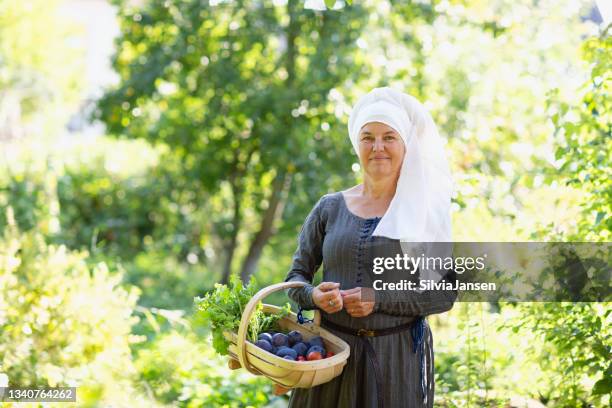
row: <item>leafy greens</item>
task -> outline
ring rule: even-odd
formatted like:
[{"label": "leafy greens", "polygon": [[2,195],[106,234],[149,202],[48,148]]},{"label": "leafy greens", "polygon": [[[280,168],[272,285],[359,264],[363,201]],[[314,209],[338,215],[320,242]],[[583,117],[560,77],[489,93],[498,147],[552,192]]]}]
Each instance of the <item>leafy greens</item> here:
[{"label": "leafy greens", "polygon": [[[213,346],[216,352],[222,355],[227,355],[230,343],[224,336],[225,331],[237,332],[244,309],[253,296],[257,293],[257,285],[253,276],[248,285],[244,285],[238,277],[234,276],[230,280],[229,286],[216,284],[214,290],[208,293],[203,297],[195,297],[194,301],[197,309],[205,321],[212,328]],[[277,321],[290,313],[290,307],[287,303],[279,314],[268,314],[264,313],[261,301],[252,313],[247,334],[248,341],[255,342],[259,334],[268,331],[278,329]]]}]

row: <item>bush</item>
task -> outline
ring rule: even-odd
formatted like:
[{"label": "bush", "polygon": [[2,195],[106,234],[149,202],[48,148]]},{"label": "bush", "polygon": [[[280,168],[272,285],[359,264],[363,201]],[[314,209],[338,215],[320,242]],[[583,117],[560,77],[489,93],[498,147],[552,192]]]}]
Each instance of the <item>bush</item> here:
[{"label": "bush", "polygon": [[193,332],[182,333],[174,330],[157,337],[146,349],[140,350],[135,364],[141,378],[158,401],[164,403],[173,403],[181,407],[207,407],[218,406],[228,407],[263,406],[268,403],[272,391],[271,382],[262,377],[255,377],[243,370],[231,371],[227,368],[227,360],[216,355],[206,337],[199,337]]},{"label": "bush", "polygon": [[101,403],[127,406],[146,405],[130,385],[135,372],[130,353],[131,328],[136,319],[132,314],[137,300],[137,291],[120,288],[121,276],[113,273],[102,263],[93,268],[86,266],[87,253],[71,252],[63,246],[47,245],[39,232],[19,232],[9,208],[7,218],[8,224],[0,241],[0,331],[2,338],[0,345],[0,372],[8,375],[11,386],[79,386],[77,398],[84,407]]},{"label": "bush", "polygon": [[539,372],[537,361],[529,359],[525,349],[532,345],[541,346],[541,341],[536,336],[529,333],[516,333],[503,327],[506,322],[516,320],[520,314],[510,306],[503,306],[497,311],[492,305],[482,302],[458,302],[445,316],[433,316],[429,318],[434,326],[433,330],[435,357],[436,394],[442,398],[455,395],[458,399],[450,399],[462,407],[459,401],[468,405],[485,406],[480,400],[481,396],[489,404],[497,397],[524,397],[537,398],[542,388],[543,379]]}]

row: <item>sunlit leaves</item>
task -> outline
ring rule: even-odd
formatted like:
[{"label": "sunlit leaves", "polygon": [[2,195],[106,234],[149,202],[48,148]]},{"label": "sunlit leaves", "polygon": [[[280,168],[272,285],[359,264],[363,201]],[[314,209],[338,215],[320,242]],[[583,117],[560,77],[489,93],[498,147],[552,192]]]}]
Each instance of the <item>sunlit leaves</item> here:
[{"label": "sunlit leaves", "polygon": [[589,80],[583,85],[580,95],[580,99],[572,104],[560,101],[558,93],[551,93],[550,105],[554,112],[552,119],[556,129],[557,147],[555,151],[555,158],[558,169],[556,174],[562,175],[566,184],[585,191],[589,196],[582,203],[582,216],[578,221],[579,231],[576,238],[590,240],[608,240],[612,229],[612,169],[610,165],[612,161],[612,105],[610,94],[612,63],[612,41],[606,29],[599,37],[592,37],[586,40],[583,46],[584,59],[589,62],[591,70]]},{"label": "sunlit leaves", "polygon": [[[68,251],[66,247],[45,245],[43,236],[34,232],[23,233],[18,230],[9,215],[9,225],[3,231],[0,241],[0,301],[0,328],[3,340],[0,344],[0,369],[9,376],[11,386],[82,386],[83,394],[79,397],[92,403],[104,401],[108,404],[126,404],[132,390],[131,376],[134,372],[130,356],[131,329],[136,320],[132,315],[138,291],[121,288],[121,275],[112,273],[103,262],[91,269],[85,262],[87,254]],[[97,389],[97,396],[91,400],[92,387]],[[125,392],[117,393],[118,388],[123,388]]]}]

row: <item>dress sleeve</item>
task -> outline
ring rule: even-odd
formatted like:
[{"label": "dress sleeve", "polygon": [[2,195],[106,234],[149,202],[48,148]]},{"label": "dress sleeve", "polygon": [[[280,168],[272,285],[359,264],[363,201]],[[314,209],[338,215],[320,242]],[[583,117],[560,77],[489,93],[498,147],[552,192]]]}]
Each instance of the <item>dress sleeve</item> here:
[{"label": "dress sleeve", "polygon": [[[431,290],[419,292],[410,290],[404,291],[374,291],[375,295],[375,304],[374,311],[391,315],[412,317],[419,316],[424,316],[446,312],[452,308],[458,294],[457,290]],[[457,274],[453,271],[449,271],[440,282],[449,282],[454,284]]]},{"label": "dress sleeve", "polygon": [[288,296],[302,308],[308,310],[316,309],[316,305],[312,302],[312,292],[314,288],[312,285],[313,278],[322,263],[322,249],[325,232],[325,226],[321,214],[324,198],[321,198],[308,215],[301,229],[298,239],[298,245],[294,254],[291,267],[285,280],[286,282],[295,281],[305,282],[309,284],[308,286],[299,288],[292,288],[288,290]]}]

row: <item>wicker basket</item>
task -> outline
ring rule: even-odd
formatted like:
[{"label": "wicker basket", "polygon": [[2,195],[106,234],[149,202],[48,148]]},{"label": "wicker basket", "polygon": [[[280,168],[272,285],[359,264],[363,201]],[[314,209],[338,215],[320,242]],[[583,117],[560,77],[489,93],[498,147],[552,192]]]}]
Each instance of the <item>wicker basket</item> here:
[{"label": "wicker basket", "polygon": [[[246,306],[241,319],[238,333],[226,332],[225,336],[231,343],[229,349],[230,357],[239,361],[240,365],[255,375],[263,375],[282,387],[289,388],[310,388],[329,381],[341,374],[350,353],[350,348],[348,344],[320,326],[320,313],[316,311],[313,323],[299,324],[295,312],[279,320],[278,324],[284,331],[298,330],[306,341],[315,336],[321,336],[324,341],[326,350],[335,353],[332,357],[319,360],[307,361],[293,361],[281,358],[258,347],[246,340],[248,326],[251,316],[257,305],[262,299],[274,292],[290,288],[305,286],[307,284],[300,282],[285,282],[269,286],[259,291],[249,302]],[[263,304],[263,310],[267,313],[279,313],[281,308],[271,305]]]}]

